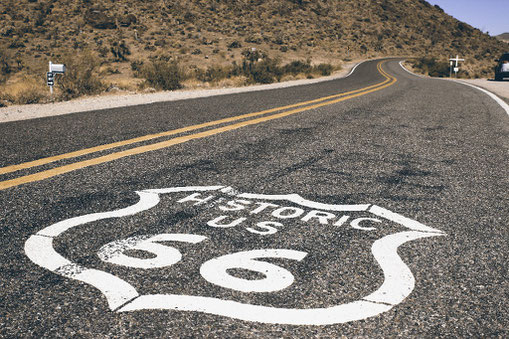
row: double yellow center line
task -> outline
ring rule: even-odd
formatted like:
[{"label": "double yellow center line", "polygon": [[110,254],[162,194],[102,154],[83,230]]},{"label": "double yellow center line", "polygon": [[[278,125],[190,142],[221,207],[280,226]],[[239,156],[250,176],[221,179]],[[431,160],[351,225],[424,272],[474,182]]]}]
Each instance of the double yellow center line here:
[{"label": "double yellow center line", "polygon": [[114,143],[106,144],[46,158],[0,168],[0,175],[48,164],[61,160],[74,158],[98,152],[156,139],[199,130],[209,127],[225,124],[224,126],[178,137],[154,143],[115,152],[105,155],[65,165],[4,181],[0,181],[0,190],[24,184],[42,180],[83,168],[108,162],[125,157],[139,154],[160,149],[190,141],[233,130],[243,127],[281,118],[305,111],[333,104],[357,97],[383,89],[395,83],[397,79],[386,73],[382,67],[382,61],[377,64],[378,71],[386,78],[383,82],[363,88],[352,91],[324,97],[308,101],[247,114],[240,115],[154,134],[147,135]]}]

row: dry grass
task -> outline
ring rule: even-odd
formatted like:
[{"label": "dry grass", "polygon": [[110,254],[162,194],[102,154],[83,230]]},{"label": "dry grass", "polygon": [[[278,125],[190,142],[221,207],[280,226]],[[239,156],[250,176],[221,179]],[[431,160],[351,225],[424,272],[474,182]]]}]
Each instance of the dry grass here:
[{"label": "dry grass", "polygon": [[121,74],[117,74],[119,75],[114,75],[105,77],[104,82],[106,85],[108,91],[112,90],[117,89],[121,91],[135,92],[140,89],[144,80],[138,78],[134,78]]},{"label": "dry grass", "polygon": [[49,88],[40,81],[36,81],[33,77],[23,76],[12,80],[1,86],[0,87],[0,101],[2,101],[6,104],[28,104],[48,102],[50,98]]},{"label": "dry grass", "polygon": [[226,78],[211,82],[206,82],[200,81],[195,78],[188,79],[182,82],[184,88],[189,89],[198,89],[217,88],[221,88],[242,87],[248,85],[248,78],[245,76],[239,75],[241,76],[235,76],[228,78]]}]

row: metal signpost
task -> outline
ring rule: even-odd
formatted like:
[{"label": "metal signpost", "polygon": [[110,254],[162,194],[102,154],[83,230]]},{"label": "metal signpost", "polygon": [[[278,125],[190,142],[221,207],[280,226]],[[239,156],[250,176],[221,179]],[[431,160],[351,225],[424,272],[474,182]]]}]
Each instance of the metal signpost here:
[{"label": "metal signpost", "polygon": [[[453,69],[455,73],[455,77],[457,77],[457,74],[459,70],[459,61],[465,61],[465,59],[460,59],[458,55],[457,54],[456,58],[449,58],[451,70],[453,66],[454,63],[454,67]],[[452,74],[452,70],[450,73],[450,78]]]},{"label": "metal signpost", "polygon": [[64,64],[53,64],[50,60],[49,65],[49,72],[47,72],[47,85],[50,86],[50,92],[52,96],[53,94],[54,78],[55,74],[64,74],[66,70],[66,68]]}]

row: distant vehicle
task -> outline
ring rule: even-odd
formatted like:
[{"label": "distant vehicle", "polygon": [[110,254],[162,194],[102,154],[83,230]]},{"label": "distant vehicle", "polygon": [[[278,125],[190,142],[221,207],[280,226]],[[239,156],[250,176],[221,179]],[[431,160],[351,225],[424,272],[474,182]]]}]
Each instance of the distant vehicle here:
[{"label": "distant vehicle", "polygon": [[501,56],[501,58],[496,60],[498,64],[495,68],[495,80],[498,81],[502,81],[504,77],[509,77],[509,53],[506,53]]}]

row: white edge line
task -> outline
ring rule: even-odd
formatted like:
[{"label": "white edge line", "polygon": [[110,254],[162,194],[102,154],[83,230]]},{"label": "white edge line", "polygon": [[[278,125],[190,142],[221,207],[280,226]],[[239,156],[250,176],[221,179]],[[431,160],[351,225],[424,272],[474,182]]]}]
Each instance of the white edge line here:
[{"label": "white edge line", "polygon": [[435,80],[452,81],[458,83],[474,88],[486,94],[496,101],[505,111],[509,116],[509,105],[503,100],[498,96],[492,92],[483,88],[465,82],[461,80],[453,79],[440,78],[428,77],[422,75],[416,74],[412,72],[403,65],[403,61],[400,61],[400,66],[407,72],[412,75],[422,78],[426,79]]},{"label": "white edge line", "polygon": [[348,74],[349,75],[347,75],[342,78],[346,78],[352,75],[358,66],[367,61],[369,60],[364,60],[362,61],[357,63],[351,70]]},{"label": "white edge line", "polygon": [[453,81],[470,87],[475,88],[483,92],[488,95],[498,103],[506,112],[509,116],[509,105],[497,95],[483,88],[458,80],[451,79],[451,81]]},{"label": "white edge line", "polygon": [[428,79],[435,79],[433,78],[425,77],[425,76],[417,74],[412,72],[403,65],[403,62],[406,60],[403,60],[399,62],[399,64],[403,69],[404,70],[411,75],[421,78]]}]

